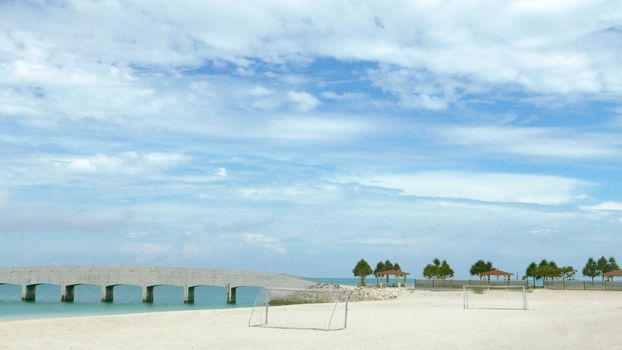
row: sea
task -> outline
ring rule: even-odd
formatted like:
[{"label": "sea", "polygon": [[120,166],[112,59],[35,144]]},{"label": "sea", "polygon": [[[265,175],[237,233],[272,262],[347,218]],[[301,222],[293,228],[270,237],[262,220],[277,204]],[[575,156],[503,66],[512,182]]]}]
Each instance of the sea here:
[{"label": "sea", "polygon": [[[175,286],[163,285],[154,288],[154,302],[150,304],[141,302],[142,292],[141,287],[129,285],[120,285],[115,287],[114,294],[114,303],[100,303],[101,288],[93,285],[80,285],[75,287],[74,294],[75,298],[73,303],[60,303],[60,286],[43,284],[36,287],[36,302],[21,302],[21,286],[2,284],[0,288],[0,319],[23,319],[122,314],[172,311],[252,307],[261,288],[257,287],[240,287],[237,291],[236,304],[226,304],[226,288],[211,286],[201,286],[195,288],[195,304],[183,304],[183,288]],[[306,278],[318,283],[350,285],[358,285],[359,278]]]}]

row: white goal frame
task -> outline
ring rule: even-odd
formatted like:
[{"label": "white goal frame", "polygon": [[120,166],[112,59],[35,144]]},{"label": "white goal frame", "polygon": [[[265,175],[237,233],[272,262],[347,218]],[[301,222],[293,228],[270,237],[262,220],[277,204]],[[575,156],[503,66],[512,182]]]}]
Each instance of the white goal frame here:
[{"label": "white goal frame", "polygon": [[[258,306],[262,293],[258,293],[254,303],[252,309],[248,324],[248,327],[258,327],[269,328],[288,329],[311,330],[333,331],[338,330],[342,330],[347,328],[348,314],[348,307],[351,291],[344,289],[337,289],[309,288],[305,289],[293,288],[275,288],[265,287],[263,290],[264,301],[265,305]],[[272,291],[281,292],[290,292],[294,293],[299,292],[315,294],[324,293],[333,294],[337,295],[336,301],[322,304],[333,304],[328,321],[325,327],[307,327],[285,326],[269,325],[269,314],[271,295]],[[332,328],[332,321],[339,304],[344,304],[345,309],[344,320],[343,324]],[[265,308],[265,318],[258,322],[253,322],[253,317],[257,308]],[[305,304],[292,304],[290,305],[306,305]]]},{"label": "white goal frame", "polygon": [[480,289],[495,289],[504,290],[517,289],[522,292],[522,298],[523,304],[522,308],[501,308],[489,307],[489,309],[504,309],[525,310],[529,310],[525,286],[509,285],[502,286],[498,285],[463,285],[463,309],[471,309],[469,297],[469,290]]}]

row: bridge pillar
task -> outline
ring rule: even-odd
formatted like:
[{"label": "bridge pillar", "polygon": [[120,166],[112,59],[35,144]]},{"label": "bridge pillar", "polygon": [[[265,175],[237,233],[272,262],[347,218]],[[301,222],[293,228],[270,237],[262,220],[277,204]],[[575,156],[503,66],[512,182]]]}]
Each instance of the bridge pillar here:
[{"label": "bridge pillar", "polygon": [[195,287],[193,286],[191,287],[186,287],[184,290],[184,303],[187,304],[193,304],[194,302],[194,295]]},{"label": "bridge pillar", "polygon": [[114,287],[113,285],[111,286],[102,286],[102,293],[101,302],[110,303],[112,303],[114,299]]},{"label": "bridge pillar", "polygon": [[153,303],[154,299],[154,295],[153,290],[154,290],[154,286],[145,286],[144,288],[143,286],[142,298],[142,302],[145,303]]},{"label": "bridge pillar", "polygon": [[227,304],[234,304],[236,303],[237,295],[237,287],[231,287],[230,284],[227,284]]},{"label": "bridge pillar", "polygon": [[32,302],[36,301],[36,285],[25,285],[23,286],[22,287],[22,301],[25,301]]},{"label": "bridge pillar", "polygon": [[74,295],[75,285],[69,285],[65,286],[61,286],[61,302],[74,302]]}]

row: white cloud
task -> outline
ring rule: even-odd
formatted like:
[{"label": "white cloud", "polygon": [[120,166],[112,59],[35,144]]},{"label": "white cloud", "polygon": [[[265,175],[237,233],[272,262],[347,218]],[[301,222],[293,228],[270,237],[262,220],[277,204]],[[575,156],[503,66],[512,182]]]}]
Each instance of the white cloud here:
[{"label": "white cloud", "polygon": [[361,136],[372,131],[372,123],[366,121],[342,118],[318,117],[299,117],[291,118],[276,118],[270,121],[268,125],[255,131],[258,137],[288,140],[307,141],[344,141]]},{"label": "white cloud", "polygon": [[557,230],[548,228],[535,228],[537,229],[532,229],[530,232],[531,234],[539,236],[545,236],[556,235],[560,233]]},{"label": "white cloud", "polygon": [[381,175],[349,179],[370,186],[375,186],[400,190],[405,195],[439,198],[452,198],[495,202],[518,203],[529,203],[551,205],[573,202],[582,197],[582,191],[590,184],[576,179],[554,176],[522,174],[490,173],[442,172],[434,171],[409,174],[397,174]]},{"label": "white cloud", "polygon": [[252,244],[256,244],[263,247],[271,250],[281,255],[286,253],[287,251],[280,243],[279,239],[272,237],[267,236],[263,234],[255,233],[245,233],[244,237],[246,241]]},{"label": "white cloud", "polygon": [[248,200],[277,201],[285,200],[298,203],[324,203],[333,201],[343,199],[345,194],[341,186],[335,184],[320,182],[315,183],[304,183],[281,186],[268,186],[246,187],[240,187],[235,190],[235,194],[240,197]]},{"label": "white cloud", "polygon": [[130,174],[139,173],[155,169],[171,167],[187,161],[191,158],[182,154],[152,153],[147,153],[143,154],[135,152],[128,152],[115,155],[111,155],[99,154],[87,157],[78,157],[58,158],[51,161],[58,167],[64,168],[70,171],[80,172],[105,173],[125,173]]},{"label": "white cloud", "polygon": [[320,95],[323,99],[339,101],[360,101],[364,99],[370,98],[370,96],[366,94],[361,93],[347,92],[341,93],[337,93],[333,91],[323,91]]},{"label": "white cloud", "polygon": [[[80,92],[91,97],[79,100],[89,114],[101,114],[101,110],[112,111],[118,106],[132,106],[136,109],[157,111],[162,106],[151,94],[163,88],[141,80],[135,72],[135,67],[155,69],[161,74],[177,73],[178,67],[196,67],[211,62],[215,66],[230,63],[245,75],[254,73],[253,61],[257,60],[275,66],[290,63],[309,62],[320,56],[338,60],[374,62],[389,68],[379,70],[387,77],[375,76],[376,83],[398,95],[404,107],[441,109],[461,98],[463,94],[473,88],[496,86],[519,88],[530,93],[549,95],[593,96],[614,98],[622,93],[622,73],[618,68],[620,53],[610,47],[621,35],[616,30],[622,10],[615,1],[599,0],[555,5],[556,11],[540,11],[542,7],[520,2],[447,3],[398,1],[389,7],[373,2],[356,4],[343,1],[320,4],[311,1],[285,5],[280,2],[255,4],[195,2],[179,5],[163,2],[154,6],[153,2],[120,3],[108,2],[86,4],[69,2],[61,6],[50,4],[36,7],[27,2],[2,4],[3,20],[0,24],[0,72],[5,85],[65,88],[67,92],[54,91],[49,98],[60,104],[74,105],[72,109],[81,110],[66,97]],[[290,89],[289,97],[302,112],[317,108],[319,101],[307,92]],[[47,112],[43,105],[1,103],[5,109],[15,112]],[[69,20],[82,30],[73,32],[65,25]],[[124,103],[136,99],[149,103]]]},{"label": "white cloud", "polygon": [[602,133],[598,134],[582,133],[562,128],[528,127],[498,126],[446,126],[435,130],[445,143],[454,144],[464,146],[481,147],[490,152],[496,153],[542,157],[577,159],[604,158],[613,158],[622,154],[622,143],[617,135]]},{"label": "white cloud", "polygon": [[173,254],[173,250],[172,246],[168,244],[150,243],[124,243],[117,246],[117,250],[119,253],[131,255],[133,260],[138,261],[148,261],[152,262],[164,258],[170,258]]},{"label": "white cloud", "polygon": [[312,110],[316,108],[320,103],[320,102],[316,97],[311,94],[307,92],[301,91],[288,91],[287,94],[288,98],[295,106],[296,110],[303,112],[307,112]]},{"label": "white cloud", "polygon": [[610,201],[606,201],[595,205],[582,207],[582,208],[587,210],[606,211],[622,211],[622,202]]},{"label": "white cloud", "polygon": [[84,211],[80,211],[69,209],[45,208],[34,205],[28,209],[10,208],[11,212],[6,212],[0,216],[0,227],[7,232],[63,232],[67,231],[82,232],[100,232],[113,231],[122,227],[129,223],[133,216],[132,211],[121,209],[95,209]]},{"label": "white cloud", "polygon": [[228,175],[228,173],[226,169],[221,167],[216,169],[215,175],[219,177],[227,177]]}]

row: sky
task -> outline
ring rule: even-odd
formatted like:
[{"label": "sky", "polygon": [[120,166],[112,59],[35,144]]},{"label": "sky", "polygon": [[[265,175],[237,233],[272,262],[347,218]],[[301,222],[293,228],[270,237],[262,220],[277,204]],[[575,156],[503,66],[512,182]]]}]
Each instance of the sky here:
[{"label": "sky", "polygon": [[233,268],[322,277],[351,277],[355,262],[364,257],[371,265],[388,258],[416,276],[436,257],[447,260],[460,278],[467,277],[470,265],[478,259],[492,260],[496,267],[522,276],[528,263],[546,258],[581,270],[588,257],[614,256],[622,260],[622,4],[618,1],[553,0],[489,1],[350,1],[0,1],[0,266],[115,264]]}]

